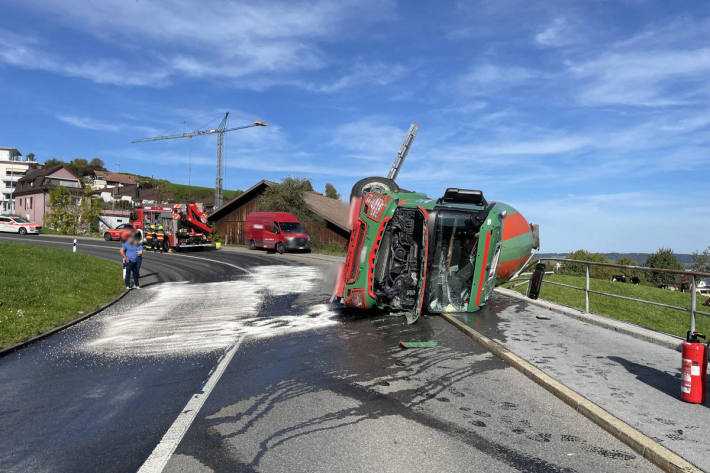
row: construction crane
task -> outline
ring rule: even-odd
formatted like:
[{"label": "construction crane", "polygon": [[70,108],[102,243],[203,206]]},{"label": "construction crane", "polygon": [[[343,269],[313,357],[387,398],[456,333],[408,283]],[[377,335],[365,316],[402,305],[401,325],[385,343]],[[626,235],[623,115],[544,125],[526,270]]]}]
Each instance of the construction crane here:
[{"label": "construction crane", "polygon": [[217,134],[217,165],[215,194],[215,209],[221,207],[223,202],[223,137],[224,133],[253,127],[268,126],[267,122],[256,120],[250,124],[236,127],[227,128],[227,122],[230,112],[226,112],[224,117],[217,128],[205,130],[198,130],[190,132],[173,135],[159,136],[135,140],[130,143],[134,143],[185,138],[190,138],[203,135]]},{"label": "construction crane", "polygon": [[410,126],[410,127],[392,165],[387,177],[389,179],[395,180],[408,153],[412,143],[418,131],[419,127],[414,121]]}]

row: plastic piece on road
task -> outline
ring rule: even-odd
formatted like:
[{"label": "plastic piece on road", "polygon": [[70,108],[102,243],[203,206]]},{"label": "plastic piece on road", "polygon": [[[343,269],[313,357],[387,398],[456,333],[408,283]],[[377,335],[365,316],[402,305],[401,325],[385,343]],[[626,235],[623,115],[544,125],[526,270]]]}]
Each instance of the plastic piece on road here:
[{"label": "plastic piece on road", "polygon": [[438,341],[427,341],[423,342],[411,341],[400,341],[399,344],[402,348],[424,348],[435,347],[438,345]]}]

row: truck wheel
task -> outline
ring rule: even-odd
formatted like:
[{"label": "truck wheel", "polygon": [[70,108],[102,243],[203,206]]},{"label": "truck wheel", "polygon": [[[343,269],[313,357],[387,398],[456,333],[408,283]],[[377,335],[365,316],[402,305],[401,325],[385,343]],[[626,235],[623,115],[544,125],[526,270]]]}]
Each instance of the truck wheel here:
[{"label": "truck wheel", "polygon": [[362,197],[369,192],[383,190],[394,192],[399,191],[399,188],[395,181],[391,179],[380,177],[368,177],[356,182],[352,189],[350,198],[357,197]]},{"label": "truck wheel", "polygon": [[280,242],[276,244],[276,250],[279,254],[283,254],[285,251],[285,249],[283,243]]},{"label": "truck wheel", "polygon": [[249,250],[255,250],[256,247],[255,244],[254,240],[249,240],[249,244],[248,246]]},{"label": "truck wheel", "polygon": [[18,234],[21,235],[26,235],[27,233],[27,229],[23,227],[21,227],[20,229],[19,227]]},{"label": "truck wheel", "polygon": [[103,236],[105,241],[110,241],[112,240],[111,236],[109,232],[105,232]]}]

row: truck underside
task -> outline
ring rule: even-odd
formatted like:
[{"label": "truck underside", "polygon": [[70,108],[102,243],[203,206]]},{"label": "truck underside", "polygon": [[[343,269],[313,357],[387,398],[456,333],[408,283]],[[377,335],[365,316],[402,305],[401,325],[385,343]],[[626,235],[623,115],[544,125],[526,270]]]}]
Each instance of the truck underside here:
[{"label": "truck underside", "polygon": [[387,225],[380,244],[378,259],[374,272],[373,291],[377,299],[377,305],[381,307],[388,307],[392,309],[410,311],[416,309],[418,291],[426,270],[423,263],[426,249],[425,240],[425,223],[423,215],[418,209],[406,208],[398,208]]}]

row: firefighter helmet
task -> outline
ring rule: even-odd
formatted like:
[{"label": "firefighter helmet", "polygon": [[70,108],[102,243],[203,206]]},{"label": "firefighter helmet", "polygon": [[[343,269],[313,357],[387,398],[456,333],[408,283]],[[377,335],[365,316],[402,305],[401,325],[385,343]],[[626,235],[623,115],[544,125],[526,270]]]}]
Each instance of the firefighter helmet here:
[{"label": "firefighter helmet", "polygon": [[158,229],[161,230],[163,230],[163,226],[161,225],[159,225]]}]

